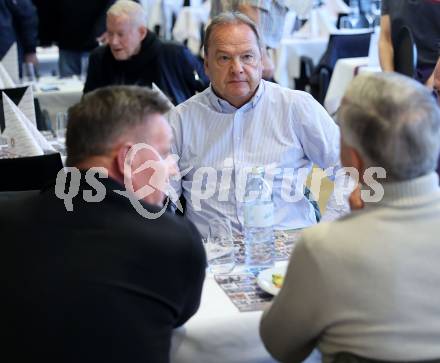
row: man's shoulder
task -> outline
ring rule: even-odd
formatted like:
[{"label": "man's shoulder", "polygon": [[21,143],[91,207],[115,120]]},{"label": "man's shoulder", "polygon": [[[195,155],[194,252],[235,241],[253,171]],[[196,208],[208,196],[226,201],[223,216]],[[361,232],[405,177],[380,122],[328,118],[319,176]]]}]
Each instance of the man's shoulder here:
[{"label": "man's shoulder", "polygon": [[334,254],[338,255],[338,253],[341,249],[346,250],[352,246],[356,249],[355,243],[352,242],[357,239],[357,234],[359,230],[359,227],[366,223],[368,218],[366,215],[365,211],[355,211],[337,220],[329,222],[323,222],[309,228],[305,229],[302,233],[301,239],[309,251],[313,254],[327,256]]},{"label": "man's shoulder", "polygon": [[107,45],[101,45],[103,46],[99,46],[90,52],[90,58],[95,59],[102,59],[109,51],[109,49]]},{"label": "man's shoulder", "polygon": [[291,98],[304,99],[310,101],[315,99],[308,93],[304,91],[291,89],[280,85],[276,83],[268,81],[263,80],[266,91],[269,95],[279,95],[284,96],[291,99]]},{"label": "man's shoulder", "polygon": [[[183,116],[187,113],[193,113],[198,110],[203,111],[210,109],[210,105],[209,94],[211,91],[209,86],[208,88],[199,93],[195,94],[187,100],[181,103],[175,107],[170,111],[170,114],[179,114]],[[196,114],[193,116],[197,116]]]}]

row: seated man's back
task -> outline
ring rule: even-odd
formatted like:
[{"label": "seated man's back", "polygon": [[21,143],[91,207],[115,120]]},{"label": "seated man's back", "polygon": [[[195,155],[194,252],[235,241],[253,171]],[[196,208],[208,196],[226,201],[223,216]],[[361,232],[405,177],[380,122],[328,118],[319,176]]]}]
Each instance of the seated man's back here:
[{"label": "seated man's back", "polygon": [[99,89],[84,96],[80,103],[69,109],[66,139],[68,168],[59,172],[55,183],[38,194],[19,200],[12,198],[0,203],[0,228],[3,242],[0,254],[0,273],[2,280],[1,338],[5,347],[0,353],[18,362],[34,361],[57,362],[168,362],[172,329],[181,325],[197,311],[205,272],[206,258],[199,234],[191,222],[166,212],[163,203],[168,178],[172,173],[172,163],[167,163],[172,132],[162,114],[168,110],[167,101],[156,92],[138,87],[119,86]]}]

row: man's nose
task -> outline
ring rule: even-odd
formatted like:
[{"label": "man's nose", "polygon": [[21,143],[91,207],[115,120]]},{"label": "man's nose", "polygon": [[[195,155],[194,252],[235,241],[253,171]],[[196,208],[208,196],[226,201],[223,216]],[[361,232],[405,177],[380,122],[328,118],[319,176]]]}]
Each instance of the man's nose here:
[{"label": "man's nose", "polygon": [[241,61],[239,57],[235,57],[232,59],[231,68],[231,72],[234,73],[242,73],[243,71],[243,67]]},{"label": "man's nose", "polygon": [[112,36],[108,36],[108,43],[111,45],[117,45],[119,42],[119,40],[117,36],[113,35]]}]

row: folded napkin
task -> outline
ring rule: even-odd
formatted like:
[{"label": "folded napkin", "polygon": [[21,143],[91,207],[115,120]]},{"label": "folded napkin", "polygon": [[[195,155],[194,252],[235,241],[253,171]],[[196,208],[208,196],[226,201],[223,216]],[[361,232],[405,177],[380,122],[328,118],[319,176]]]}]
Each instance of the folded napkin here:
[{"label": "folded napkin", "polygon": [[164,92],[153,82],[152,85],[152,90],[158,92],[167,102],[170,109],[175,108],[175,107],[168,96],[166,96]]},{"label": "folded napkin", "polygon": [[326,0],[323,6],[324,10],[325,9],[337,19],[338,14],[349,14],[350,12],[350,7],[342,0]]},{"label": "folded napkin", "polygon": [[327,36],[336,30],[335,22],[332,18],[328,13],[326,9],[320,8],[316,8],[311,10],[310,15],[307,21],[303,26],[297,33],[296,35],[303,36],[312,37],[325,37]]},{"label": "folded napkin", "polygon": [[14,86],[5,86],[8,87],[14,87],[16,83],[17,84],[20,83],[19,74],[19,68],[17,44],[13,43],[7,52],[3,57],[1,60],[1,63],[12,80],[15,83]]},{"label": "folded napkin", "polygon": [[0,61],[0,87],[1,89],[6,88],[12,88],[16,87],[16,85],[7,71],[3,64]]},{"label": "folded napkin", "polygon": [[[33,156],[42,155],[46,152],[57,152],[47,141],[36,127],[35,122],[31,122],[22,110],[14,104],[14,102],[2,91],[2,97],[5,126],[2,136],[7,139],[13,153],[22,156]],[[28,110],[26,110],[29,115],[33,114]],[[35,119],[35,113],[33,113],[34,117]]]}]

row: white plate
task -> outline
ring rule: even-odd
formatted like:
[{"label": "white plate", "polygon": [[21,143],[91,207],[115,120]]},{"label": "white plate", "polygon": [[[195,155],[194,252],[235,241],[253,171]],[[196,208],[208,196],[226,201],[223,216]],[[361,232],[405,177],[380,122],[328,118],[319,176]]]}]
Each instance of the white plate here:
[{"label": "white plate", "polygon": [[273,284],[272,279],[272,275],[275,274],[279,274],[283,276],[284,277],[286,273],[287,267],[287,263],[286,265],[278,266],[264,270],[260,272],[257,278],[257,283],[260,287],[264,291],[273,295],[277,295],[280,290],[281,289],[277,287]]}]

